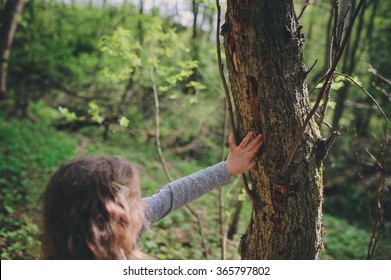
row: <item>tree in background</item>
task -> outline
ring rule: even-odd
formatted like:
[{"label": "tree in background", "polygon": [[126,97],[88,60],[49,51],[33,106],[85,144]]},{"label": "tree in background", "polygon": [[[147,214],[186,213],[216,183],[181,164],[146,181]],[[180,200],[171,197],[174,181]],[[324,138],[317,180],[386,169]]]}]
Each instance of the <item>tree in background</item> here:
[{"label": "tree in background", "polygon": [[11,49],[16,30],[18,25],[19,19],[22,15],[25,2],[24,0],[9,0],[7,1],[1,1],[0,6],[0,58],[1,65],[0,68],[0,100],[4,98],[7,90],[7,84],[8,61],[10,57]]}]

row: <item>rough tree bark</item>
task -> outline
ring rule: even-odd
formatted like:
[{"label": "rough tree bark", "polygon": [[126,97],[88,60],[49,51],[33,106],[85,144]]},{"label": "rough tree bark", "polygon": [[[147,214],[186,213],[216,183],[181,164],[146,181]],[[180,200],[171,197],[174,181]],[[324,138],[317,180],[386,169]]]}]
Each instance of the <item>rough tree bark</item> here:
[{"label": "rough tree bark", "polygon": [[321,247],[323,186],[323,179],[321,166],[322,156],[319,150],[323,143],[318,125],[311,121],[306,130],[290,165],[285,173],[281,174],[282,168],[295,139],[296,133],[303,124],[306,116],[310,112],[309,96],[306,80],[307,70],[304,63],[302,46],[303,39],[293,5],[292,0],[249,0],[243,1],[227,0],[226,21],[222,28],[229,78],[236,111],[238,133],[242,137],[249,131],[264,134],[264,144],[258,156],[256,168],[249,173],[252,188],[251,193],[254,199],[251,221],[240,243],[239,250],[242,259],[318,259]]}]

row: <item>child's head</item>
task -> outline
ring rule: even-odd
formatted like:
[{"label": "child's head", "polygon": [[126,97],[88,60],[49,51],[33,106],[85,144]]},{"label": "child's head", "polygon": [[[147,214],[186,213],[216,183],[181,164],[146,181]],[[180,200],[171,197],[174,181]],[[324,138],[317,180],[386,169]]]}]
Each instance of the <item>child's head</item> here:
[{"label": "child's head", "polygon": [[137,240],[144,221],[144,213],[145,207],[141,199],[138,177],[131,165],[124,159],[117,157],[87,157],[74,160],[60,166],[51,179],[44,194],[43,201],[44,220],[43,225],[43,258],[48,259],[134,259],[145,258],[145,255],[141,253],[137,245]]}]

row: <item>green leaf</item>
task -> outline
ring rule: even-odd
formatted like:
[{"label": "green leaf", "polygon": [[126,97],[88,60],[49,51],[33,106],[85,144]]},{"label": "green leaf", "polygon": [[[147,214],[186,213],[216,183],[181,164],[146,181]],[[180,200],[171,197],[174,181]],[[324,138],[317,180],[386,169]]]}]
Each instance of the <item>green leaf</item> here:
[{"label": "green leaf", "polygon": [[78,119],[77,115],[73,112],[70,112],[68,108],[66,108],[59,106],[58,109],[62,115],[63,115],[67,122],[71,122]]},{"label": "green leaf", "polygon": [[123,127],[127,128],[130,122],[129,119],[125,118],[127,117],[122,116],[119,120],[119,124]]},{"label": "green leaf", "polygon": [[196,90],[203,90],[207,88],[206,86],[198,82],[194,81],[190,81],[190,82],[186,84],[187,85],[185,86],[190,88],[191,87],[195,89]]},{"label": "green leaf", "polygon": [[104,120],[104,116],[103,118],[100,114],[100,106],[95,103],[91,101],[88,105],[89,107],[88,112],[91,116],[91,118],[93,121],[99,123],[97,124],[102,124]]},{"label": "green leaf", "polygon": [[15,212],[14,208],[12,206],[5,204],[4,203],[4,207],[7,212],[12,214],[13,213]]},{"label": "green leaf", "polygon": [[328,103],[328,107],[332,108],[330,109],[335,109],[336,105],[336,102],[334,101],[329,101]]},{"label": "green leaf", "polygon": [[344,86],[344,82],[342,81],[338,81],[340,82],[333,82],[331,86],[332,89],[334,90],[338,90]]}]

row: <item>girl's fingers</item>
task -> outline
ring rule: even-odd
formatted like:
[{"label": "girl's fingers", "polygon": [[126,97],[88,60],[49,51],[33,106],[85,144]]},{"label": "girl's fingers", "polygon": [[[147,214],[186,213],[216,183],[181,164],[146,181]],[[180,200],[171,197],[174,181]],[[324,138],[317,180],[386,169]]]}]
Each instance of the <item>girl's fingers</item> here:
[{"label": "girl's fingers", "polygon": [[252,132],[249,132],[239,145],[239,148],[243,148],[241,149],[245,148],[250,139],[253,134]]},{"label": "girl's fingers", "polygon": [[[263,137],[262,134],[259,134],[254,140],[250,142],[246,148],[247,149],[250,151],[255,148],[257,148],[258,144],[261,143],[262,137]],[[259,145],[258,149],[260,147]]]},{"label": "girl's fingers", "polygon": [[263,144],[263,141],[260,140],[254,147],[251,151],[255,152],[253,153],[255,154],[260,148]]}]

